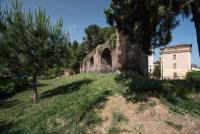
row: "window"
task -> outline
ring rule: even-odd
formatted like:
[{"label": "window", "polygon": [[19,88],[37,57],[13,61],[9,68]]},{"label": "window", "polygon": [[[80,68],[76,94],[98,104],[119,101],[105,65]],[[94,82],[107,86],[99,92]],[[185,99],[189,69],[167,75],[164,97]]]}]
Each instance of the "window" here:
[{"label": "window", "polygon": [[176,60],[176,56],[177,55],[173,54],[173,60]]},{"label": "window", "polygon": [[176,69],[177,67],[175,62],[173,65],[173,69]]}]

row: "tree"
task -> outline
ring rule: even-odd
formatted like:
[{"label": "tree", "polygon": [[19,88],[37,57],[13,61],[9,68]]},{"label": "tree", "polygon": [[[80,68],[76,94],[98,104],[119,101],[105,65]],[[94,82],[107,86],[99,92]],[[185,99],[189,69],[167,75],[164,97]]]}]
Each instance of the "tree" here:
[{"label": "tree", "polygon": [[90,50],[94,49],[94,47],[95,49],[97,45],[103,43],[103,39],[101,33],[101,28],[95,24],[88,26],[85,30],[86,37],[83,37],[83,39],[86,43],[87,42],[89,49]]},{"label": "tree", "polygon": [[198,0],[194,1],[194,0],[193,1],[191,5],[192,12],[193,16],[193,20],[195,25],[197,38],[198,46],[199,54],[200,52],[200,1]]},{"label": "tree", "polygon": [[21,2],[17,1],[12,5],[12,8],[6,10],[3,18],[4,22],[5,29],[1,28],[5,31],[1,35],[0,41],[1,49],[3,46],[7,55],[1,55],[4,59],[4,61],[10,68],[18,71],[22,71],[31,76],[32,76],[32,89],[33,93],[32,98],[35,103],[38,99],[37,88],[37,76],[41,74],[45,70],[60,62],[60,57],[62,57],[63,43],[63,34],[61,29],[62,27],[62,20],[57,21],[56,25],[52,26],[50,22],[50,17],[46,15],[45,10],[40,9],[36,10],[34,15],[30,10],[28,13],[22,11],[22,6]]},{"label": "tree", "polygon": [[80,52],[79,47],[80,47],[79,43],[75,40],[75,41],[72,42],[74,43],[70,43],[73,45],[68,46],[69,54],[68,60],[69,59],[66,67],[71,69],[75,71],[76,72],[78,72],[80,67],[79,63],[80,65],[80,60],[78,59],[80,54]]},{"label": "tree", "polygon": [[153,77],[160,78],[161,74],[161,70],[160,61],[158,61],[153,64],[155,64],[153,72]]},{"label": "tree", "polygon": [[172,17],[178,18],[177,17],[181,14],[184,17],[189,18],[192,13],[192,17],[191,21],[193,21],[195,26],[197,38],[197,40],[199,52],[200,54],[200,0],[167,0],[170,1],[171,5],[171,8],[172,6],[175,13],[176,11],[176,15]]},{"label": "tree", "polygon": [[114,28],[110,27],[106,27],[102,28],[95,24],[91,25],[90,25],[86,28],[85,29],[85,35],[87,36],[83,37],[84,43],[86,46],[87,44],[87,50],[88,48],[87,53],[88,53],[98,46],[99,45],[105,43],[115,31]]},{"label": "tree", "polygon": [[200,0],[179,0],[175,2],[179,5],[179,7],[178,9],[179,13],[180,13],[184,16],[189,17],[191,12],[193,18],[191,19],[194,23],[196,31],[197,39],[199,54],[200,52]]},{"label": "tree", "polygon": [[110,6],[110,7],[105,10],[105,14],[107,19],[108,24],[109,24],[117,29],[117,36],[122,39],[122,38],[126,37],[128,41],[129,41],[134,45],[139,45],[145,53],[151,53],[151,48],[166,45],[171,41],[171,30],[177,26],[178,22],[174,16],[176,16],[176,12],[174,10],[177,8],[171,5],[175,5],[174,4],[172,0],[167,1],[165,0],[112,0]]},{"label": "tree", "polygon": [[101,28],[101,33],[103,37],[103,41],[105,42],[109,40],[114,33],[115,35],[115,29],[112,27],[107,27],[109,26]]}]

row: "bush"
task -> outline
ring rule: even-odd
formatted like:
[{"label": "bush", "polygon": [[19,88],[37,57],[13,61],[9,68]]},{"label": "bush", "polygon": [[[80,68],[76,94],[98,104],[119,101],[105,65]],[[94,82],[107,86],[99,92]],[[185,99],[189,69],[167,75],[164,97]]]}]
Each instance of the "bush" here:
[{"label": "bush", "polygon": [[198,89],[198,85],[197,87],[193,81],[192,85],[190,81],[176,80],[178,81],[163,80],[149,79],[146,77],[135,75],[121,75],[117,77],[117,81],[120,82],[121,82],[127,86],[128,87],[125,93],[124,94],[128,100],[132,100],[133,102],[142,101],[146,101],[150,96],[154,96],[168,98],[174,98],[178,97],[182,98],[186,98],[189,92],[191,92],[191,89]]},{"label": "bush", "polygon": [[186,76],[187,80],[196,80],[200,81],[200,71],[191,71],[193,72],[188,72]]},{"label": "bush", "polygon": [[[44,77],[45,76],[51,78],[58,76],[62,76],[64,71],[64,68],[56,67],[49,69],[44,72],[42,76]],[[45,79],[46,79],[46,78],[45,77]],[[47,77],[47,79],[48,79],[48,78]]]},{"label": "bush", "polygon": [[23,78],[25,79],[21,79],[9,80],[11,79],[5,80],[1,80],[0,83],[0,96],[5,96],[13,94],[17,92],[22,91],[29,86],[29,82],[27,78]]}]

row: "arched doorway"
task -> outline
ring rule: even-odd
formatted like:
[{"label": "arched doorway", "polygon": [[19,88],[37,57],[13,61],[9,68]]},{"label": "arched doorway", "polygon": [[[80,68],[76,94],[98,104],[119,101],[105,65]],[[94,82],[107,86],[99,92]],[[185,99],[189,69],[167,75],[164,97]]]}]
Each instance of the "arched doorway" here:
[{"label": "arched doorway", "polygon": [[110,50],[107,48],[105,49],[104,49],[101,55],[101,67],[100,71],[104,72],[108,72],[112,71],[112,58]]},{"label": "arched doorway", "polygon": [[87,72],[87,65],[85,60],[84,65],[84,72]]},{"label": "arched doorway", "polygon": [[93,71],[94,71],[94,59],[95,58],[91,57],[89,63],[89,67],[90,69],[88,70]]}]

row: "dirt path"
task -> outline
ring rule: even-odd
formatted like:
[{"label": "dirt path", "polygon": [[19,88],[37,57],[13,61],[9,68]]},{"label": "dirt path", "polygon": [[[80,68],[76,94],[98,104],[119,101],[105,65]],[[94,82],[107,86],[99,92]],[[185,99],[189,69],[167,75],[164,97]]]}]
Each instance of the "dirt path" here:
[{"label": "dirt path", "polygon": [[[170,113],[168,107],[161,103],[158,99],[154,98],[149,98],[149,99],[151,103],[145,102],[147,103],[137,103],[133,104],[132,102],[127,102],[123,96],[119,95],[115,95],[107,98],[108,99],[103,109],[101,109],[98,113],[101,117],[103,121],[101,125],[95,127],[95,129],[98,133],[102,133],[103,134],[108,133],[108,132],[113,126],[116,127],[121,130],[120,133],[125,134],[129,133],[132,134],[186,134],[200,134],[200,118],[194,117],[191,116],[187,114],[183,115],[180,114]],[[123,114],[127,119],[127,121],[123,121],[114,126],[113,124],[113,112],[117,112]],[[114,131],[113,134],[115,133]]]}]

